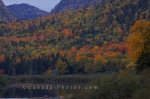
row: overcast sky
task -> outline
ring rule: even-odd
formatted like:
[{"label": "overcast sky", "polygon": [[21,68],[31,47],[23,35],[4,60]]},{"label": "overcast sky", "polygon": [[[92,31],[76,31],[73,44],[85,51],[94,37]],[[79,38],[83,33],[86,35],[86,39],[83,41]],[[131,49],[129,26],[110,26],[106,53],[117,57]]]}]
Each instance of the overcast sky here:
[{"label": "overcast sky", "polygon": [[53,8],[54,8],[57,3],[61,1],[59,0],[3,0],[3,1],[5,4],[6,5],[18,4],[22,3],[26,3],[34,6],[46,11],[50,12],[52,9]]}]

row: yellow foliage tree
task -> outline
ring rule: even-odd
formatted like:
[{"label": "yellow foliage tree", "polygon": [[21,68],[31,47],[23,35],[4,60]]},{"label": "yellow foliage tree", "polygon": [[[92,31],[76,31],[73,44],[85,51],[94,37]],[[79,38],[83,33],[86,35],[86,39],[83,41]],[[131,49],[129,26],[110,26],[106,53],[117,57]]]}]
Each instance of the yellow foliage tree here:
[{"label": "yellow foliage tree", "polygon": [[64,74],[66,72],[67,64],[63,61],[59,59],[56,64],[56,68],[57,68],[59,74]]},{"label": "yellow foliage tree", "polygon": [[53,69],[49,68],[48,69],[46,72],[47,76],[51,76],[52,74],[52,70]]},{"label": "yellow foliage tree", "polygon": [[138,65],[135,65],[139,68],[140,66],[140,69],[144,67],[144,66],[148,66],[149,65],[150,67],[149,59],[150,61],[150,21],[142,20],[140,20],[136,22],[135,23],[132,27],[130,31],[132,33],[129,36],[127,41],[129,50],[128,53],[131,63],[134,63]]}]

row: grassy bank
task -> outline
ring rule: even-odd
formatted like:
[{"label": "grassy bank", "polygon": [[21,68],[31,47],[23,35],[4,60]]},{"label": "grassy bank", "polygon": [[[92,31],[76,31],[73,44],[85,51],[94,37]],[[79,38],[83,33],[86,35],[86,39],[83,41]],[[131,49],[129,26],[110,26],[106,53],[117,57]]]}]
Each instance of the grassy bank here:
[{"label": "grassy bank", "polygon": [[54,76],[38,75],[22,75],[12,76],[4,75],[0,77],[2,83],[6,83],[4,84],[2,84],[2,85],[18,83],[48,83],[50,82],[61,83],[59,82],[64,83],[88,83],[98,78],[100,78],[107,75],[112,75],[110,74],[91,74],[89,75],[60,75]]}]

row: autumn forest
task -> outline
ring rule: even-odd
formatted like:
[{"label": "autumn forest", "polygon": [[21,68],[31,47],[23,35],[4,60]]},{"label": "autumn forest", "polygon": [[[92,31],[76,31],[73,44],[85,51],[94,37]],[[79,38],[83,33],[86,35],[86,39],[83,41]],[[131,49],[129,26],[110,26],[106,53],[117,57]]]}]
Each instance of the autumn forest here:
[{"label": "autumn forest", "polygon": [[[90,92],[80,94],[85,97],[84,99],[150,99],[150,97],[147,93],[150,92],[150,87],[148,83],[150,74],[150,30],[150,4],[149,0],[102,0],[102,2],[98,2],[95,4],[91,4],[88,6],[74,10],[67,10],[63,12],[53,13],[47,16],[41,17],[34,20],[29,20],[6,22],[0,22],[0,75],[7,75],[11,76],[24,75],[44,75],[49,77],[59,75],[81,75],[104,74],[114,74],[115,72],[116,82],[120,83],[113,89],[107,87],[108,90],[105,92],[109,94],[109,97],[99,90],[98,92]],[[105,85],[101,84],[104,83],[109,86],[108,82],[112,82],[113,86],[115,82],[113,77],[108,78],[102,81],[92,82],[93,83],[98,83],[101,87],[105,89]],[[115,96],[111,90],[118,90],[119,84],[121,88],[129,85],[131,89],[122,89],[120,94]],[[144,98],[140,98],[142,87],[145,91]],[[145,84],[142,86],[140,80],[145,81]],[[129,93],[125,92],[124,90],[130,91]],[[87,93],[91,97],[86,97]],[[139,78],[137,80],[136,77],[138,74]],[[135,90],[140,90],[136,93]]]}]

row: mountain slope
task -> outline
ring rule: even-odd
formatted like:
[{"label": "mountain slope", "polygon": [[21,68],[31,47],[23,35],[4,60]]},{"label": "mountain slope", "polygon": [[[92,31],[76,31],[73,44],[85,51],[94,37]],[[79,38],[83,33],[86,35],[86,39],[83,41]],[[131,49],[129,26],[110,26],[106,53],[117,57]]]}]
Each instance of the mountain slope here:
[{"label": "mountain slope", "polygon": [[8,6],[8,7],[12,13],[16,16],[18,20],[23,20],[34,19],[39,17],[48,15],[48,12],[40,10],[40,9],[30,5],[26,4],[16,4],[12,5]]},{"label": "mountain slope", "polygon": [[[92,5],[86,8],[78,10],[72,11],[66,11],[63,13],[53,14],[36,20],[19,22],[7,23],[0,24],[0,32],[1,36],[0,41],[0,50],[1,60],[0,67],[8,72],[6,73],[12,74],[12,72],[7,70],[14,70],[11,68],[16,66],[17,70],[17,74],[26,74],[30,73],[24,68],[28,68],[30,71],[33,70],[35,74],[42,74],[50,68],[55,68],[59,67],[64,66],[65,72],[63,73],[72,73],[94,72],[103,71],[101,72],[110,71],[117,71],[127,64],[127,61],[123,61],[127,56],[127,47],[125,43],[131,27],[138,19],[149,21],[150,19],[150,4],[149,0],[104,0],[101,4]],[[100,64],[95,63],[97,60]],[[14,66],[10,65],[13,64]]]},{"label": "mountain slope", "polygon": [[58,3],[54,9],[53,8],[52,13],[57,13],[62,12],[66,10],[72,10],[86,7],[90,5],[101,1],[102,0],[61,0],[60,3]]},{"label": "mountain slope", "polygon": [[6,21],[10,21],[15,20],[15,18],[10,12],[5,5],[2,0],[0,0],[0,22]]}]

